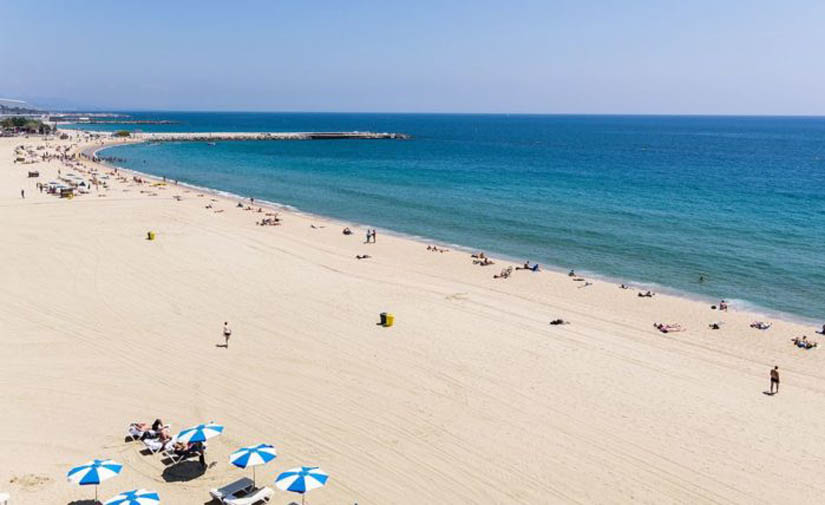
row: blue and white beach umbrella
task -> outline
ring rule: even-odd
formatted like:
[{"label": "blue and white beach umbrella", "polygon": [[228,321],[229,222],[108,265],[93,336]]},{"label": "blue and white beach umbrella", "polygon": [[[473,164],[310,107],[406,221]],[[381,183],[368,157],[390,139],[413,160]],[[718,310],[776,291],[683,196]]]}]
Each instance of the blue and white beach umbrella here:
[{"label": "blue and white beach umbrella", "polygon": [[204,424],[200,424],[194,427],[186,429],[177,434],[175,441],[183,443],[187,443],[204,442],[209,439],[221,434],[224,428],[223,426],[211,422]]},{"label": "blue and white beach umbrella", "polygon": [[229,459],[232,464],[241,468],[253,467],[253,482],[255,479],[255,466],[265,464],[273,460],[277,457],[277,453],[275,447],[270,444],[260,444],[242,448],[230,454]]},{"label": "blue and white beach umbrella", "polygon": [[68,472],[67,477],[68,481],[81,485],[95,485],[95,501],[97,501],[97,486],[104,481],[119,474],[122,469],[122,465],[108,459],[104,460],[96,459],[83,465],[73,468]]},{"label": "blue and white beach umbrella", "polygon": [[106,501],[104,505],[157,505],[160,501],[158,493],[156,492],[143,489],[136,489],[138,490],[126,491]]},{"label": "blue and white beach umbrella", "polygon": [[318,467],[304,466],[288,470],[280,474],[276,479],[275,483],[278,488],[282,490],[301,494],[303,503],[305,493],[311,490],[324,486],[327,481],[329,476]]}]

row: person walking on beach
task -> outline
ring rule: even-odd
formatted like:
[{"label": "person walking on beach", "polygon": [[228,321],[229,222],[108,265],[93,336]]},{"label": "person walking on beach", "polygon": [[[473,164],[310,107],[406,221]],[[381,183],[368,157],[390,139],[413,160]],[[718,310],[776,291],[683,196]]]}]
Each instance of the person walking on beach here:
[{"label": "person walking on beach", "polygon": [[374,228],[372,231],[372,242],[375,243],[376,241],[376,231]]},{"label": "person walking on beach", "polygon": [[25,199],[25,193],[24,189],[21,189],[21,198],[24,199]]},{"label": "person walking on beach", "polygon": [[223,335],[225,340],[225,344],[224,347],[228,349],[228,345],[230,337],[232,332],[229,326],[228,325],[228,321],[224,323],[223,331]]},{"label": "person walking on beach", "polygon": [[[780,378],[779,377],[778,366],[775,366],[770,372],[770,394],[774,394],[778,393],[779,389]],[[775,386],[775,391],[773,390]]]}]

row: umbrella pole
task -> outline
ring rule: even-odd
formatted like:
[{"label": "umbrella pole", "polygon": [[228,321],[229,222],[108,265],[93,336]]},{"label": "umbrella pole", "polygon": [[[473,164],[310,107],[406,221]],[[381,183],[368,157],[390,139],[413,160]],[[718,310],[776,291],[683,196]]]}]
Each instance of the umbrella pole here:
[{"label": "umbrella pole", "polygon": [[98,503],[98,485],[95,485],[95,503]]},{"label": "umbrella pole", "polygon": [[257,467],[253,466],[253,485],[257,486],[256,485],[256,468]]}]

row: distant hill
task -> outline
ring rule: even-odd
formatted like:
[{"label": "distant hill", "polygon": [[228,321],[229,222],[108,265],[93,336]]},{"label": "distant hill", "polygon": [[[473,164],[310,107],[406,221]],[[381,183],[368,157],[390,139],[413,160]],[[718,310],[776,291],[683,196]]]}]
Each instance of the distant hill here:
[{"label": "distant hill", "polygon": [[32,106],[26,102],[21,100],[7,99],[0,98],[0,114],[6,115],[15,114],[34,114],[43,113],[43,111]]}]

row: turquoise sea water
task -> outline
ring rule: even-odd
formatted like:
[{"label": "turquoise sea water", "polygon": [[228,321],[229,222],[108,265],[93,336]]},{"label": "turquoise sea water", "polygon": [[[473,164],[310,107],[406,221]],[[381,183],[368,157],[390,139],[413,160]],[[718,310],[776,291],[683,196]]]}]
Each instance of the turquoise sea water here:
[{"label": "turquoise sea water", "polygon": [[303,131],[360,130],[404,132],[415,136],[409,141],[331,140],[327,141],[184,143],[145,144],[107,149],[103,155],[126,158],[123,166],[180,181],[290,205],[302,210],[567,269],[572,268],[626,281],[655,284],[708,298],[723,298],[809,318],[825,319],[825,118],[352,114],[133,113],[136,118],[178,119],[177,125],[139,126],[143,131]]}]

